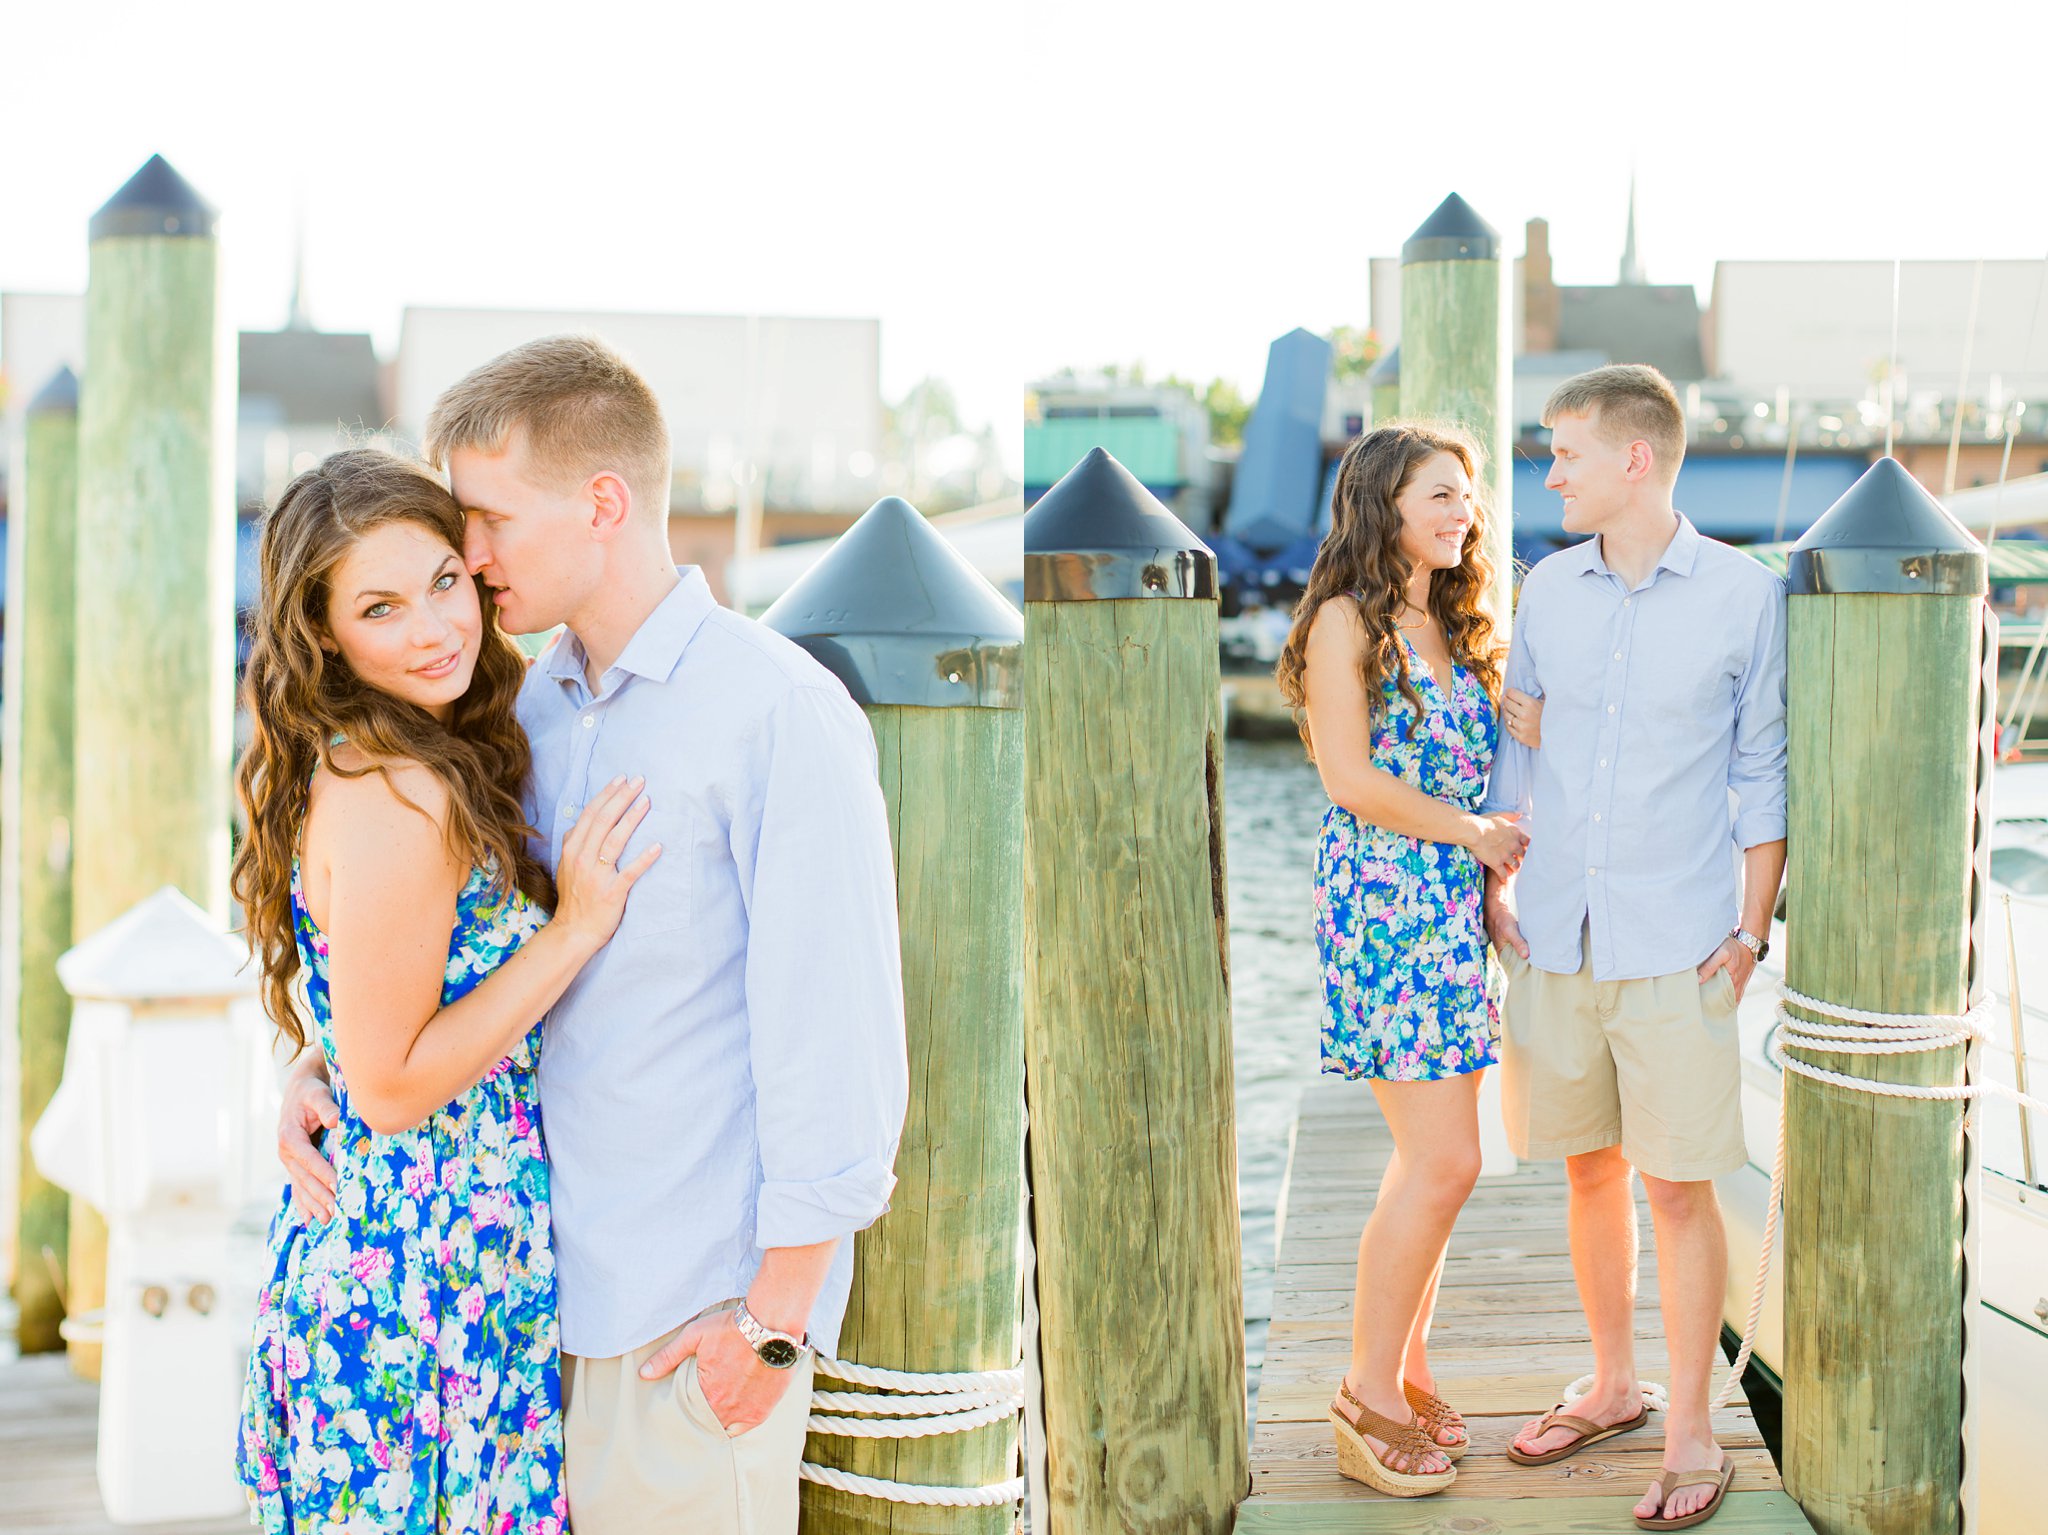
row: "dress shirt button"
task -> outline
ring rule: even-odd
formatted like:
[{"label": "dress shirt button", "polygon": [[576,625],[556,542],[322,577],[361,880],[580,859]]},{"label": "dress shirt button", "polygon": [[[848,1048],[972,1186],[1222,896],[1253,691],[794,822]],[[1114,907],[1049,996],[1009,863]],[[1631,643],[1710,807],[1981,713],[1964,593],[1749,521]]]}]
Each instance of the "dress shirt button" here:
[{"label": "dress shirt button", "polygon": [[1624,598],[1624,607],[1632,606],[1632,597]]},{"label": "dress shirt button", "polygon": [[1589,876],[1597,876],[1598,870],[1594,867],[1589,867],[1587,871]]},{"label": "dress shirt button", "polygon": [[[1610,704],[1607,708],[1607,713],[1611,715],[1616,713],[1616,706]],[[586,718],[586,724],[590,722]]]},{"label": "dress shirt button", "polygon": [[1614,659],[1618,661],[1623,660],[1623,652],[1618,651],[1614,653]]},{"label": "dress shirt button", "polygon": [[1597,823],[1602,820],[1601,814],[1596,812],[1592,817],[1593,821]]},{"label": "dress shirt button", "polygon": [[583,725],[587,728],[594,726],[594,716],[586,714],[582,719]]},{"label": "dress shirt button", "polygon": [[1608,759],[1599,759],[1599,766],[1603,768],[1608,767]]},{"label": "dress shirt button", "polygon": [[563,805],[562,812],[563,816],[568,817],[574,817],[577,813],[579,807],[575,804],[572,803]]}]

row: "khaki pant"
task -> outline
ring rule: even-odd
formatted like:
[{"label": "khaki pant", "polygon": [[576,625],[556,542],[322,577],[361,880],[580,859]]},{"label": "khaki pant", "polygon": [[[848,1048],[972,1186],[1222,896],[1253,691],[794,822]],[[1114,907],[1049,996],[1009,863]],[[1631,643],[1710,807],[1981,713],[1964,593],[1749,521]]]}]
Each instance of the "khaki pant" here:
[{"label": "khaki pant", "polygon": [[564,1475],[570,1530],[579,1535],[793,1535],[797,1528],[799,1474],[811,1394],[812,1360],[808,1353],[791,1370],[787,1392],[765,1421],[736,1438],[725,1434],[703,1392],[694,1355],[667,1378],[643,1382],[638,1368],[673,1337],[672,1333],[627,1355],[609,1358],[563,1357]]},{"label": "khaki pant", "polygon": [[1692,968],[1664,976],[1602,982],[1593,980],[1590,935],[1582,933],[1582,966],[1575,976],[1539,970],[1509,948],[1500,955],[1510,981],[1503,1015],[1502,1074],[1503,1117],[1510,1145],[1520,1158],[1557,1159],[1618,1145],[1629,1162],[1644,1174],[1675,1182],[1703,1181],[1737,1169],[1747,1161],[1740,1114],[1741,1074],[1734,984],[1725,968],[1701,984]]}]

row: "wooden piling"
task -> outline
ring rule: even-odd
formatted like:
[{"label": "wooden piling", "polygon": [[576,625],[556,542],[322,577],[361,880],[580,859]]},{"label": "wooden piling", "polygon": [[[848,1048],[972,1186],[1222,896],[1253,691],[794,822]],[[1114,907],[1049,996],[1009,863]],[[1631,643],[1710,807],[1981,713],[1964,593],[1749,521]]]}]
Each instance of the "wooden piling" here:
[{"label": "wooden piling", "polygon": [[[90,224],[85,373],[80,393],[76,635],[75,791],[73,934],[82,940],[167,883],[222,920],[226,920],[233,662],[232,623],[234,362],[220,304],[216,214],[161,157],[154,157],[94,215]],[[69,1276],[74,1316],[104,1304],[105,1227],[97,1211],[72,1202]],[[97,1373],[98,1345],[72,1345],[80,1373]]]},{"label": "wooden piling", "polygon": [[[1789,566],[1789,784],[1788,985],[1823,1002],[1889,1013],[1960,1014],[1968,1004],[1979,695],[1986,570],[1982,547],[1889,457],[1863,477],[1797,544]],[[1786,1128],[1783,1471],[1786,1487],[1822,1535],[1951,1535],[1961,1529],[1964,1177],[1963,1104],[1875,1095],[1784,1074]],[[1952,1087],[1964,1079],[1959,1045],[1939,1052],[1889,1055],[1799,1051],[1810,1064],[1863,1080]]]},{"label": "wooden piling", "polygon": [[[1010,1370],[1018,1361],[1022,1282],[1018,1238],[1023,1204],[1022,777],[1021,616],[905,501],[887,497],[870,510],[762,619],[811,651],[844,681],[873,726],[895,853],[911,1090],[890,1211],[855,1239],[855,1277],[838,1353],[851,1362],[917,1373]],[[986,1488],[1017,1476],[1019,1425],[1013,1418],[964,1432],[905,1439],[811,1435],[806,1459],[859,1475],[915,1485]],[[1008,1535],[1016,1519],[1011,1504],[969,1508],[897,1503],[806,1482],[801,1492],[804,1535]]]},{"label": "wooden piling", "polygon": [[1207,1535],[1228,1530],[1248,1485],[1244,1345],[1221,803],[1221,741],[1214,561],[1208,550],[1110,455],[1096,448],[1026,515],[1026,1026],[1030,1161],[1049,1495],[1047,1535]]},{"label": "wooden piling", "polygon": [[40,1176],[26,1142],[62,1077],[71,1003],[56,975],[56,959],[72,944],[71,883],[74,594],[78,475],[78,380],[63,367],[27,406],[23,490],[10,514],[8,565],[13,574],[5,694],[5,852],[0,917],[4,922],[4,1008],[19,1040],[21,1141],[13,1292],[18,1308],[17,1342],[23,1354],[60,1350],[61,1272],[68,1249],[69,1197]]},{"label": "wooden piling", "polygon": [[1503,625],[1510,610],[1512,442],[1511,371],[1514,350],[1508,264],[1502,262],[1500,236],[1457,193],[1451,193],[1405,243],[1402,252],[1399,399],[1402,416],[1455,420],[1478,440],[1484,457],[1482,497],[1488,509],[1488,553],[1494,564],[1495,613]]}]

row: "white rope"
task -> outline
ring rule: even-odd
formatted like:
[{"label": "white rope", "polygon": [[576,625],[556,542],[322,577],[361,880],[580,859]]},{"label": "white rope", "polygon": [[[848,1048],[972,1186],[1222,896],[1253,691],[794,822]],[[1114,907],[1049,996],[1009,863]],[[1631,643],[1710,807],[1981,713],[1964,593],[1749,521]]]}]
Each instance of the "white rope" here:
[{"label": "white rope", "polygon": [[1021,1477],[983,1488],[960,1488],[909,1484],[862,1476],[806,1462],[800,1466],[800,1475],[805,1480],[853,1494],[873,1497],[901,1503],[961,1507],[993,1506],[1014,1503],[1023,1497],[1026,1485]]},{"label": "white rope", "polygon": [[813,1408],[829,1411],[900,1416],[917,1416],[929,1413],[959,1413],[1007,1402],[1012,1399],[1002,1393],[978,1392],[912,1397],[895,1397],[876,1394],[814,1390],[812,1400]]},{"label": "white rope", "polygon": [[1021,1395],[1024,1388],[1024,1373],[1021,1367],[998,1371],[937,1373],[917,1373],[894,1371],[820,1356],[815,1359],[815,1374],[830,1379],[899,1393],[922,1394],[981,1391]]},{"label": "white rope", "polygon": [[[1782,987],[1776,1013],[1779,1027],[1767,1053],[1782,1069],[1852,1090],[1885,1096],[1952,1102],[1992,1093],[2047,1112],[2048,1104],[1994,1081],[1951,1086],[1920,1086],[1875,1081],[1826,1070],[1789,1056],[1787,1050],[1830,1051],[1855,1054],[1896,1054],[1926,1052],[1988,1038],[1989,997],[1962,1014],[1925,1015],[1886,1013],[1823,1002]],[[1781,1091],[1778,1133],[1755,1283],[1740,1349],[1711,1407],[1718,1410],[1731,1400],[1752,1354],[1761,1317],[1781,1209],[1787,1141],[1784,1099]],[[1838,1024],[1815,1023],[1792,1015],[1791,1006],[1843,1021]]]},{"label": "white rope", "polygon": [[1766,1296],[1768,1277],[1780,1213],[1787,1140],[1783,1096],[1781,1091],[1777,1142],[1767,1202],[1756,1277],[1753,1287],[1750,1307],[1738,1352],[1719,1391],[1712,1400],[1709,1410],[1718,1410],[1726,1406],[1736,1393],[1753,1352]]},{"label": "white rope", "polygon": [[[1641,1400],[1646,1408],[1659,1411],[1668,1411],[1668,1398],[1665,1386],[1658,1382],[1638,1380],[1638,1387]],[[1568,1401],[1589,1391],[1597,1378],[1589,1373],[1574,1381],[1565,1388],[1564,1399]]]},{"label": "white rope", "polygon": [[813,1414],[808,1418],[808,1430],[814,1433],[863,1438],[919,1438],[966,1431],[1014,1418],[1021,1404],[1005,1403],[999,1405],[938,1417],[861,1419]]},{"label": "white rope", "polygon": [[[1921,1015],[1874,1012],[1821,1001],[1784,988],[1776,1010],[1779,1027],[1768,1048],[1769,1058],[1784,1070],[1851,1090],[1891,1097],[1937,1101],[1965,1101],[1992,1095],[2048,1114],[2048,1100],[2032,1097],[1994,1079],[1954,1085],[1915,1085],[1878,1081],[1827,1070],[1787,1054],[1792,1050],[1878,1055],[1928,1052],[1967,1044],[1971,1039],[1990,1040],[1987,1022],[1993,1008],[1989,997],[1961,1015]],[[1843,1021],[1839,1024],[1814,1023],[1793,1015],[1792,1006]]]},{"label": "white rope", "polygon": [[[1776,1011],[1779,1028],[1767,1053],[1784,1070],[1853,1090],[1887,1096],[1936,1101],[1957,1101],[1993,1094],[2048,1113],[2048,1103],[1995,1081],[1949,1086],[1923,1086],[1876,1081],[1826,1070],[1787,1055],[1788,1049],[1874,1055],[1929,1052],[1989,1037],[1990,998],[1961,1014],[1897,1014],[1826,1003],[1782,987]],[[1734,1395],[1753,1352],[1767,1291],[1768,1279],[1780,1218],[1787,1142],[1783,1096],[1781,1092],[1778,1132],[1755,1281],[1740,1348],[1711,1404],[1712,1411],[1725,1407]],[[1662,1386],[1642,1381],[1642,1396],[1647,1405],[1665,1409]],[[1590,1390],[1595,1377],[1587,1374],[1566,1388],[1567,1400]],[[1791,1006],[1841,1021],[1834,1024],[1815,1023],[1792,1015]]]},{"label": "white rope", "polygon": [[[814,1389],[807,1429],[816,1434],[869,1439],[912,1439],[970,1431],[1014,1419],[1024,1406],[1025,1376],[1021,1367],[1001,1371],[916,1373],[890,1370],[819,1356],[814,1363],[817,1377],[875,1388],[872,1394]],[[869,1477],[806,1461],[799,1468],[803,1479],[849,1493],[901,1503],[961,1507],[992,1506],[1017,1502],[1026,1492],[1022,1476],[984,1487],[930,1486]]]}]

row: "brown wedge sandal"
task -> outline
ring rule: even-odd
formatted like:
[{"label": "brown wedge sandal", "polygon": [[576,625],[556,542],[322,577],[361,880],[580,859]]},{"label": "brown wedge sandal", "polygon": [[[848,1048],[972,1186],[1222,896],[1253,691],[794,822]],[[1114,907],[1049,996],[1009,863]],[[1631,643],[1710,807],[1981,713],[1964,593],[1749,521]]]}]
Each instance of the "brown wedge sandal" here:
[{"label": "brown wedge sandal", "polygon": [[[1418,1418],[1434,1449],[1455,1464],[1470,1446],[1469,1431],[1461,1415],[1440,1398],[1404,1379],[1403,1386],[1406,1399]],[[1466,1437],[1452,1444],[1443,1444],[1438,1437],[1445,1428],[1463,1432]]]},{"label": "brown wedge sandal", "polygon": [[[1333,1400],[1329,1412],[1335,1433],[1339,1471],[1345,1476],[1394,1497],[1419,1497],[1444,1491],[1459,1475],[1454,1465],[1435,1473],[1397,1471],[1385,1464],[1364,1436],[1368,1432],[1387,1445],[1389,1456],[1403,1457],[1414,1466],[1430,1453],[1445,1453],[1445,1447],[1433,1445],[1414,1415],[1404,1424],[1383,1416],[1359,1401],[1341,1381],[1338,1400]],[[1340,1400],[1357,1410],[1354,1418],[1341,1409]]]},{"label": "brown wedge sandal", "polygon": [[[1691,1528],[1707,1521],[1718,1511],[1732,1483],[1734,1468],[1732,1459],[1724,1454],[1723,1465],[1717,1469],[1702,1469],[1682,1472],[1662,1471],[1651,1481],[1659,1499],[1660,1515],[1647,1517],[1635,1516],[1637,1528],[1648,1531],[1667,1531]],[[1662,1506],[1669,1496],[1684,1487],[1715,1485],[1717,1489],[1710,1501],[1691,1514],[1673,1519],[1661,1517]]]},{"label": "brown wedge sandal", "polygon": [[1583,1418],[1563,1413],[1561,1403],[1546,1414],[1531,1437],[1539,1437],[1552,1428],[1561,1427],[1571,1430],[1578,1436],[1561,1447],[1537,1454],[1530,1454],[1521,1450],[1511,1441],[1506,1451],[1507,1457],[1516,1464],[1529,1467],[1545,1466],[1576,1455],[1592,1444],[1641,1427],[1648,1419],[1648,1405],[1640,1406],[1633,1417],[1603,1426]]}]

